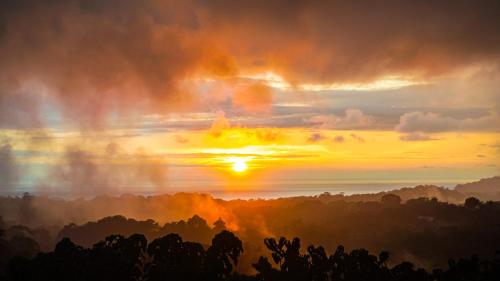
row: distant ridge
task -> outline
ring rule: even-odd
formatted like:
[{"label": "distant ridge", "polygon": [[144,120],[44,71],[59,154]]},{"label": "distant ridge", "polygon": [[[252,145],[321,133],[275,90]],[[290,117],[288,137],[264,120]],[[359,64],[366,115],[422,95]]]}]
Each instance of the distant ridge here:
[{"label": "distant ridge", "polygon": [[399,196],[403,202],[413,199],[420,198],[435,198],[440,201],[458,204],[462,204],[467,197],[466,195],[455,190],[433,185],[419,185],[414,187],[406,187],[398,189],[370,194],[361,194],[343,195],[341,194],[331,195],[327,193],[317,196],[323,201],[335,201],[342,200],[348,202],[357,202],[380,201],[383,196],[389,194],[393,194]]},{"label": "distant ridge", "polygon": [[484,201],[500,201],[500,176],[496,176],[491,178],[482,179],[478,181],[464,184],[459,184],[453,189],[446,188],[434,185],[420,185],[412,187],[407,187],[370,194],[355,194],[349,195],[324,193],[324,194],[317,196],[323,201],[334,201],[343,200],[347,202],[378,201],[386,194],[394,194],[400,197],[404,201],[423,197],[428,198],[435,198],[440,201],[458,204],[462,204],[465,200],[467,198],[472,196]]},{"label": "distant ridge", "polygon": [[171,221],[177,221],[197,214],[211,222],[223,217],[228,226],[235,225],[236,221],[234,210],[251,206],[293,205],[307,202],[320,201],[327,204],[334,201],[357,202],[379,202],[385,194],[394,194],[400,197],[403,202],[424,197],[429,199],[435,198],[439,201],[462,205],[467,197],[475,197],[483,201],[500,201],[499,183],[500,177],[497,176],[468,184],[459,185],[453,189],[431,185],[420,185],[413,187],[406,187],[389,191],[375,193],[350,195],[325,193],[312,196],[285,197],[274,199],[239,199],[225,200],[217,198],[212,195],[199,193],[181,193],[146,196],[125,194],[120,196],[109,196],[103,195],[90,199],[81,199],[67,200],[26,194],[21,197],[10,197],[0,196],[0,215],[6,222],[21,223],[28,226],[47,225],[62,225],[70,223],[80,224],[99,219],[112,215],[120,215],[141,220],[152,219],[160,223]]},{"label": "distant ridge", "polygon": [[470,196],[474,196],[480,199],[485,200],[493,200],[497,201],[500,200],[500,176],[495,176],[495,177],[483,179],[472,183],[460,184],[455,187],[455,190],[463,194]]}]

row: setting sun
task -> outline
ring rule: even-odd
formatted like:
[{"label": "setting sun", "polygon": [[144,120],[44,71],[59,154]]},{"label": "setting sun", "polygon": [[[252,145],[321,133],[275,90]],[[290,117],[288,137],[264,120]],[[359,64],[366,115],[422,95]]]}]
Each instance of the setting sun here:
[{"label": "setting sun", "polygon": [[246,171],[248,168],[248,166],[244,159],[235,159],[232,166],[232,171],[240,173]]},{"label": "setting sun", "polygon": [[100,0],[0,0],[0,281],[73,280],[159,280],[262,281],[356,280],[360,279],[429,281],[472,280],[500,280],[500,89],[500,0],[461,1],[453,0],[432,1],[252,0],[146,0],[138,1]]}]

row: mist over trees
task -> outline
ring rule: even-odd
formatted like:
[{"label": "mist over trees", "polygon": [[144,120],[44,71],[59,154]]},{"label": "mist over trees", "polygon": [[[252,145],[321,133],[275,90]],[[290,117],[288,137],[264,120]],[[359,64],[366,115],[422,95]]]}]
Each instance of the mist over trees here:
[{"label": "mist over trees", "polygon": [[[59,241],[68,238],[74,243],[88,249],[104,238],[113,235],[129,236],[140,233],[148,242],[175,232],[186,241],[193,241],[207,248],[215,235],[225,230],[235,233],[241,239],[244,250],[240,255],[234,269],[240,273],[251,274],[255,272],[253,264],[268,253],[268,246],[261,241],[269,237],[300,237],[303,245],[321,245],[328,254],[341,245],[348,249],[363,249],[375,253],[387,250],[391,255],[388,265],[392,266],[407,261],[427,270],[447,267],[449,258],[465,257],[476,254],[487,259],[494,259],[494,250],[500,248],[500,201],[485,201],[475,197],[466,197],[458,191],[429,186],[420,186],[381,193],[349,196],[338,194],[334,195],[326,193],[317,196],[284,198],[268,200],[220,200],[204,194],[187,193],[146,197],[142,196],[126,195],[119,197],[103,196],[90,199],[63,200],[26,194],[22,197],[0,197],[0,227],[2,234],[3,255],[0,259],[0,267],[5,267],[11,257],[20,256],[33,259],[39,252],[51,252]],[[440,198],[421,195],[435,195]]]},{"label": "mist over trees", "polygon": [[[147,196],[125,194],[119,197],[102,195],[89,199],[61,199],[43,196],[34,196],[27,193],[20,197],[0,196],[0,215],[6,221],[31,227],[53,227],[57,229],[68,224],[81,224],[91,221],[95,221],[108,216],[119,215],[140,220],[152,219],[161,224],[181,220],[198,215],[211,222],[221,218],[231,227],[236,229],[240,219],[239,212],[249,208],[254,211],[262,207],[274,209],[289,205],[293,206],[308,202],[320,202],[324,204],[335,202],[380,202],[385,195],[397,195],[403,203],[411,199],[426,198],[435,198],[439,201],[456,204],[463,204],[468,197],[475,197],[482,201],[500,201],[500,177],[494,177],[467,184],[459,185],[454,189],[450,189],[429,185],[421,185],[413,187],[407,187],[387,192],[382,192],[371,194],[356,194],[350,195],[325,193],[315,196],[307,196],[283,198],[264,200],[260,199],[242,200],[227,200],[217,199],[208,194],[192,193],[182,193]],[[259,210],[258,214],[265,213]]]},{"label": "mist over trees", "polygon": [[500,250],[500,202],[483,202],[473,198],[467,199],[465,204],[458,205],[441,202],[435,199],[419,198],[400,203],[396,195],[387,196],[380,202],[352,202],[336,201],[325,203],[318,200],[309,200],[279,205],[269,202],[253,202],[257,205],[245,204],[235,210],[238,220],[237,228],[229,227],[221,217],[212,223],[197,215],[187,219],[161,224],[153,220],[138,220],[121,216],[112,216],[81,224],[68,224],[56,230],[47,230],[42,227],[33,228],[9,222],[1,222],[4,247],[8,244],[8,256],[34,257],[39,251],[50,252],[59,240],[67,238],[84,247],[90,247],[107,236],[118,234],[126,237],[138,233],[150,242],[171,233],[177,233],[187,241],[194,241],[205,247],[209,246],[214,236],[224,230],[230,230],[240,237],[246,250],[239,257],[240,262],[236,266],[237,272],[248,273],[253,272],[252,264],[268,251],[262,241],[268,237],[300,237],[304,245],[322,245],[327,252],[333,251],[340,244],[351,249],[364,248],[371,252],[387,251],[391,253],[391,265],[409,260],[417,266],[429,270],[433,268],[447,266],[449,258],[469,256],[473,253],[485,258],[493,258],[495,248]]}]

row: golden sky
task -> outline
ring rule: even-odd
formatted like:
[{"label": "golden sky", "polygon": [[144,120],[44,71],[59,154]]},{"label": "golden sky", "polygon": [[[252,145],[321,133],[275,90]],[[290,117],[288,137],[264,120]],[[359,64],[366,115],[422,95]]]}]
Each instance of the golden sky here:
[{"label": "golden sky", "polygon": [[23,0],[0,4],[0,193],[31,192],[84,195],[111,192],[159,192],[286,188],[290,181],[305,189],[345,183],[391,183],[403,185],[423,183],[452,184],[498,175],[500,162],[499,116],[500,88],[500,22],[498,1],[483,1],[479,3],[382,1],[357,4],[353,1],[158,1],[37,1]]}]

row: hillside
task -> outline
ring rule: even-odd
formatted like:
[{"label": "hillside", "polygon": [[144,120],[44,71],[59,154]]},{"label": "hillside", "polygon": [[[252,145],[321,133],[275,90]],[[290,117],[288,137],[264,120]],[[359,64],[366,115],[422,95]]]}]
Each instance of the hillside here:
[{"label": "hillside", "polygon": [[455,187],[455,190],[463,194],[467,195],[467,197],[474,196],[482,200],[491,200],[496,201],[500,200],[500,176],[495,176],[495,177],[483,179],[472,183],[460,184]]}]

